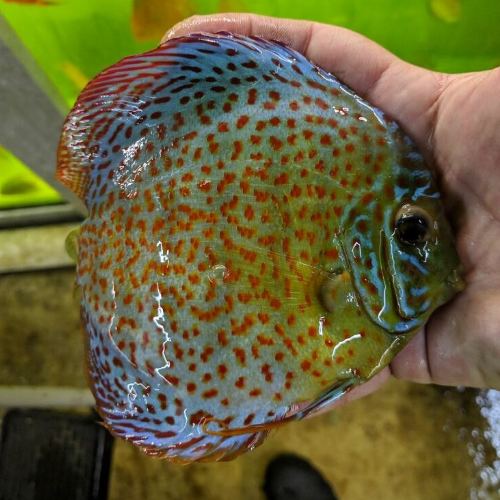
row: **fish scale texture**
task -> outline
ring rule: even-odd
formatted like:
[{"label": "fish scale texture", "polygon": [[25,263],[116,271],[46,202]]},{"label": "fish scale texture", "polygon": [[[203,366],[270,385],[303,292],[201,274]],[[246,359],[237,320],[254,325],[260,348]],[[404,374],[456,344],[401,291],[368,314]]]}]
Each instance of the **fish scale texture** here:
[{"label": "fish scale texture", "polygon": [[179,462],[228,459],[261,443],[273,425],[297,411],[296,404],[332,399],[377,373],[406,342],[436,304],[436,295],[426,283],[430,272],[414,253],[403,256],[393,241],[394,210],[403,203],[439,198],[430,173],[412,144],[395,123],[302,56],[278,43],[221,34],[193,36],[171,40],[151,52],[127,58],[103,72],[86,87],[66,122],[59,150],[58,176],[86,201],[90,213],[80,230],[77,281],[82,293],[82,317],[86,328],[89,378],[102,415],[114,434],[134,442],[150,453]]}]

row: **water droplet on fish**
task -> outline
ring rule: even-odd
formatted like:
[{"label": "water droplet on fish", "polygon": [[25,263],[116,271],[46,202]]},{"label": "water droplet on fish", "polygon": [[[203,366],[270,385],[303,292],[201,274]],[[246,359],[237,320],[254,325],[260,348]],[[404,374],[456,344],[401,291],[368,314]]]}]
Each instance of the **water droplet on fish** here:
[{"label": "water droplet on fish", "polygon": [[229,276],[229,272],[224,264],[218,264],[213,266],[212,267],[209,271],[209,280],[213,283],[220,283],[226,281]]},{"label": "water droplet on fish", "polygon": [[326,317],[322,316],[319,318],[318,327],[318,332],[320,336],[323,336],[323,326],[325,322],[325,318]]}]

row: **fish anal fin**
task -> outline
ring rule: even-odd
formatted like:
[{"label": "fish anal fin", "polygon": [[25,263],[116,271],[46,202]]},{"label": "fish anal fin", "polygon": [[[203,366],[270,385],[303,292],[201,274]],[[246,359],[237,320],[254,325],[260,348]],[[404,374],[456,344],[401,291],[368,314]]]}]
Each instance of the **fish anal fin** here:
[{"label": "fish anal fin", "polygon": [[[333,402],[337,400],[351,390],[357,383],[356,379],[351,378],[342,380],[337,383],[303,409],[291,415],[287,415],[280,419],[260,424],[254,424],[241,427],[229,428],[227,424],[223,421],[214,417],[206,418],[201,424],[203,432],[211,436],[229,437],[266,432],[276,429],[289,422],[299,420],[311,415]],[[220,428],[215,430],[207,428],[211,424],[217,424]]]},{"label": "fish anal fin", "polygon": [[[229,428],[225,422],[216,418],[206,418],[202,424],[202,430],[208,435],[224,437],[232,437],[242,435],[247,435],[270,431],[279,427],[288,422],[296,419],[296,415],[289,415],[281,419],[259,424],[254,424],[241,427]],[[214,423],[218,424],[220,428],[216,430],[212,429],[208,429],[208,426]]]}]

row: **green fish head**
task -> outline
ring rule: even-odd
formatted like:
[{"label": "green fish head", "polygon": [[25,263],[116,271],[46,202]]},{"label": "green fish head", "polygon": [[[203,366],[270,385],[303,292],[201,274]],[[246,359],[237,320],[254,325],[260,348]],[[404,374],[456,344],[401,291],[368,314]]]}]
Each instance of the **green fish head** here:
[{"label": "green fish head", "polygon": [[346,215],[347,219],[339,237],[346,261],[350,269],[358,301],[372,321],[389,332],[397,334],[415,331],[424,324],[435,309],[446,302],[464,286],[460,275],[462,268],[456,249],[451,228],[446,218],[442,201],[430,171],[419,154],[415,152],[412,144],[407,141],[402,146],[401,156],[391,159],[392,174],[381,180],[377,191],[369,193],[354,204]]}]

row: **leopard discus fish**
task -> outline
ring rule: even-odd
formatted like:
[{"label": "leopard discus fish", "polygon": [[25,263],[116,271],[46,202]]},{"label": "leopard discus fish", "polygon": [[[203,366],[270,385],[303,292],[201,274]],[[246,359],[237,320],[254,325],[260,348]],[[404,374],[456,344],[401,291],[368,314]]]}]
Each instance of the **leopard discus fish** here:
[{"label": "leopard discus fish", "polygon": [[81,312],[87,335],[87,373],[101,416],[113,434],[134,443],[150,454],[176,462],[228,460],[260,444],[274,427],[309,414],[377,374],[427,320],[434,309],[450,299],[461,288],[460,265],[436,185],[420,154],[398,125],[333,77],[281,43],[220,33],[215,35],[199,34],[170,40],[146,54],[129,57],[104,71],[86,86],[65,123],[58,153],[58,177],[84,200],[90,213],[78,233],[77,283],[82,293]]}]

